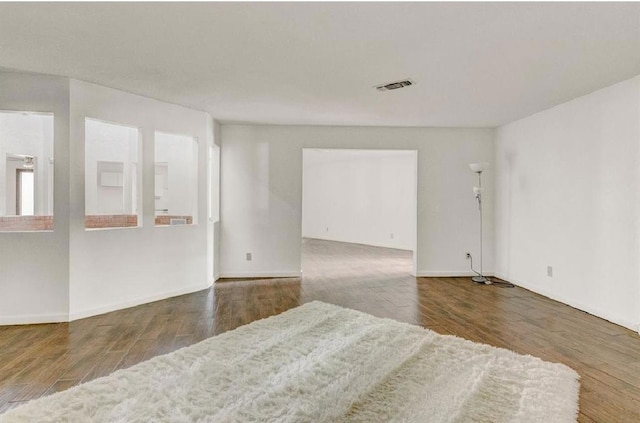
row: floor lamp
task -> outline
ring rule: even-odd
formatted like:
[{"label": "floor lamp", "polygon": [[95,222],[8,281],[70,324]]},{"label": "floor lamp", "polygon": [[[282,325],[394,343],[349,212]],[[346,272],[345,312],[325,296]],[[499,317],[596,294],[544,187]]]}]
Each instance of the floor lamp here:
[{"label": "floor lamp", "polygon": [[489,165],[488,163],[471,163],[469,165],[472,171],[478,174],[478,187],[473,187],[473,191],[478,202],[480,221],[480,272],[475,271],[472,266],[472,270],[478,275],[471,278],[474,283],[492,284],[492,281],[484,276],[483,271],[483,236],[482,201],[482,194],[483,190],[482,185],[482,172],[487,169]]}]

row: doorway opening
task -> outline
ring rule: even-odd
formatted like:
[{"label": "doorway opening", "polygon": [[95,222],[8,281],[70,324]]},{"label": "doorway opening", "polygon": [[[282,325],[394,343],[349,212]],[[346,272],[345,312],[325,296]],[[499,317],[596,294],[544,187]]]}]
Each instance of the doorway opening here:
[{"label": "doorway opening", "polygon": [[302,269],[305,279],[326,278],[373,279],[415,276],[417,251],[417,150],[364,150],[303,148],[302,231]]},{"label": "doorway opening", "polygon": [[33,169],[16,169],[16,216],[33,216],[35,211],[35,186],[34,173]]}]

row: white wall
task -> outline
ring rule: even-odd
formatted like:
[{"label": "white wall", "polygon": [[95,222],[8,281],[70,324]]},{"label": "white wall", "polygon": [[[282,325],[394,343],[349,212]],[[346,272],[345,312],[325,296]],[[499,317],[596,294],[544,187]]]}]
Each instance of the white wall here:
[{"label": "white wall", "polygon": [[[206,113],[74,80],[9,72],[0,74],[0,110],[54,113],[53,143],[55,174],[54,230],[50,232],[0,232],[0,324],[15,324],[66,321],[209,287],[217,270],[215,246],[219,243],[218,225],[213,216],[200,224],[157,228],[154,224],[154,131],[183,134],[198,138],[197,215],[207,216],[208,198],[207,190],[211,190],[212,202],[217,211],[219,187],[207,180],[207,152],[210,146],[220,143],[219,125]],[[85,207],[85,117],[139,128],[142,145],[142,227],[88,231],[84,229]],[[51,157],[51,151],[42,154]]]},{"label": "white wall", "polygon": [[[302,180],[302,148],[397,149],[418,151],[418,211],[417,272],[422,275],[469,275],[465,251],[476,254],[479,250],[476,203],[472,191],[477,176],[468,169],[468,163],[493,160],[494,130],[488,129],[336,127],[242,125],[222,125],[221,216],[221,276],[300,275]],[[485,269],[493,269],[493,212],[492,171],[486,173],[486,241]],[[253,252],[253,261],[245,261],[245,252]]]},{"label": "white wall", "polygon": [[416,202],[417,152],[397,150],[352,150],[304,149],[303,157],[302,237],[323,239],[410,250],[415,249],[416,237]]},{"label": "white wall", "polygon": [[[166,227],[155,227],[154,222],[154,169],[154,131],[192,136],[198,138],[198,179],[203,182],[198,185],[198,213],[206,216],[207,185],[206,180],[206,151],[212,143],[209,114],[71,79],[71,138],[74,146],[72,150],[71,201],[75,206],[71,210],[70,261],[70,315],[73,319],[169,296],[204,289],[212,283],[209,272],[212,255],[208,250],[208,224],[201,224]],[[88,231],[84,230],[84,157],[85,116],[92,118],[139,128],[142,140],[143,214],[142,218],[143,226],[137,228]]]},{"label": "white wall", "polygon": [[55,193],[54,228],[53,232],[10,233],[0,233],[0,324],[45,322],[66,320],[68,314],[69,292],[68,288],[69,270],[69,232],[69,80],[61,78],[2,72],[0,76],[0,110],[27,111],[54,113],[54,154],[55,160],[54,189]]},{"label": "white wall", "polygon": [[208,230],[207,244],[210,255],[208,270],[208,275],[209,279],[214,281],[218,279],[220,266],[220,224],[219,220],[220,212],[220,145],[221,141],[220,130],[220,124],[214,120],[209,120],[208,131],[208,137],[214,141],[211,145],[212,154],[209,171],[208,188],[209,215],[207,220]]},{"label": "white wall", "polygon": [[221,126],[217,121],[212,120],[210,126],[210,133],[213,138],[212,151],[212,156],[209,183],[209,190],[210,214],[208,219],[209,231],[208,246],[209,250],[212,254],[212,261],[210,267],[210,275],[213,281],[219,279],[220,265],[220,234],[221,230],[220,219],[220,195],[221,157],[220,153],[221,137]]},{"label": "white wall", "polygon": [[[640,80],[639,76],[502,127],[497,130],[496,157],[496,271],[503,277],[520,285],[637,331],[640,320],[640,262],[639,257],[640,219]],[[547,277],[547,266],[553,266],[553,277]]]}]

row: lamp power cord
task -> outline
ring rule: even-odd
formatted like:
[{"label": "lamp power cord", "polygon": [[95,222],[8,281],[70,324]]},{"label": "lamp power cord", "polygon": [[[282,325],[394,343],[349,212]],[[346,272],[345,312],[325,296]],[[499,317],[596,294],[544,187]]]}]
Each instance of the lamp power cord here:
[{"label": "lamp power cord", "polygon": [[[514,288],[515,286],[516,285],[506,282],[494,280],[491,280],[491,284],[494,285],[498,286],[502,288]],[[470,260],[470,269],[479,276],[484,277],[480,272],[476,271],[473,267],[473,259],[472,255],[468,252],[468,256]]]}]

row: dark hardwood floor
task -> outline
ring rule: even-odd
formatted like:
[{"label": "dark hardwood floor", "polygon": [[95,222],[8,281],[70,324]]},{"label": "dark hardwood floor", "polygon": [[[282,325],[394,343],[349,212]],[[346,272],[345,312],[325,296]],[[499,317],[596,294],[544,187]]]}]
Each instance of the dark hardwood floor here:
[{"label": "dark hardwood floor", "polygon": [[0,327],[0,412],[32,399],[58,391],[132,365],[156,355],[166,353],[258,319],[279,313],[308,301],[319,300],[426,327],[441,333],[454,335],[569,365],[581,375],[580,422],[640,422],[640,336],[634,332],[523,289],[473,285],[468,278],[415,278],[411,276],[411,254],[405,251],[306,239],[303,245],[304,278],[220,281],[210,289],[70,323]]}]

